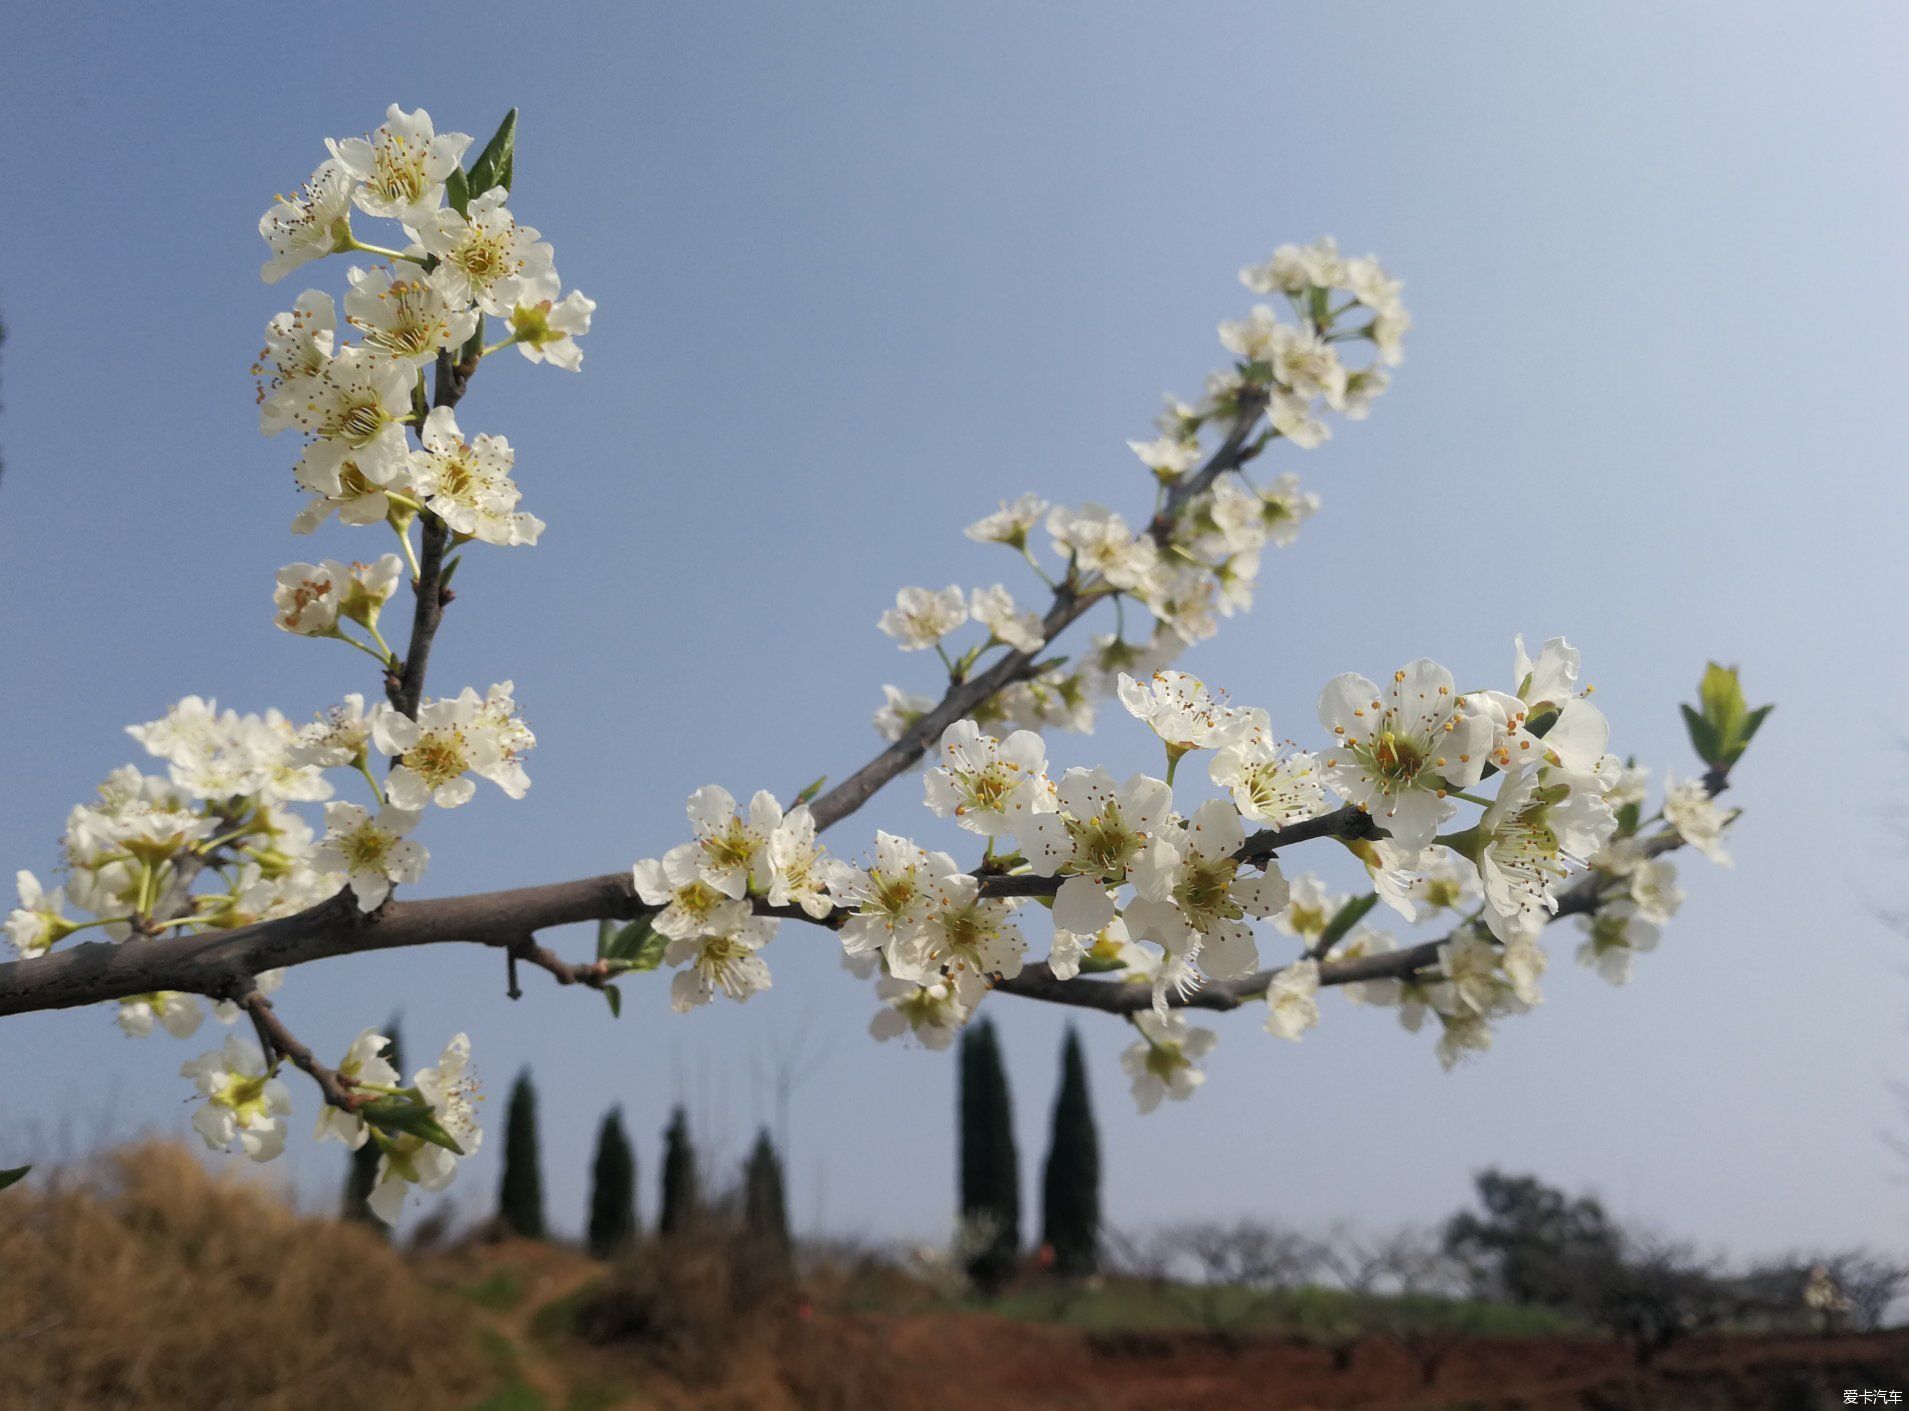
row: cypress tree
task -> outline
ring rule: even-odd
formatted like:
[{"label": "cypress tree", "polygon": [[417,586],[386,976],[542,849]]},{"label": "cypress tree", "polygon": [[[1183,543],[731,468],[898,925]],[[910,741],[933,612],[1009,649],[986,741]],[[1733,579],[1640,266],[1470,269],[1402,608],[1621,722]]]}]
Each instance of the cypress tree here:
[{"label": "cypress tree", "polygon": [[674,1108],[665,1135],[665,1152],[661,1178],[661,1203],[658,1230],[666,1236],[686,1230],[695,1222],[699,1201],[696,1160],[684,1110],[680,1105]]},{"label": "cypress tree", "polygon": [[499,1213],[500,1220],[509,1231],[526,1239],[542,1239],[546,1236],[537,1125],[537,1099],[527,1067],[515,1080],[508,1103]]},{"label": "cypress tree", "polygon": [[1088,1089],[1086,1070],[1076,1031],[1070,1024],[1063,1044],[1061,1083],[1053,1112],[1051,1145],[1044,1172],[1043,1241],[1053,1252],[1055,1273],[1074,1279],[1094,1274],[1097,1266],[1100,1215],[1098,1138]]},{"label": "cypress tree", "polygon": [[744,1229],[759,1259],[785,1270],[790,1261],[792,1246],[788,1223],[782,1165],[765,1127],[760,1132],[745,1167],[744,1194]]},{"label": "cypress tree", "polygon": [[975,1242],[967,1247],[969,1276],[985,1292],[994,1293],[1012,1277],[1020,1244],[1020,1208],[1018,1162],[1013,1133],[1011,1099],[992,1021],[983,1020],[963,1033],[960,1070],[960,1203],[963,1228]]},{"label": "cypress tree", "polygon": [[635,1159],[622,1126],[620,1109],[612,1109],[604,1118],[599,1131],[594,1159],[587,1238],[590,1255],[601,1260],[611,1259],[631,1246],[637,1233]]},{"label": "cypress tree", "polygon": [[[350,1155],[347,1175],[342,1198],[341,1218],[365,1224],[378,1233],[389,1236],[389,1227],[370,1210],[368,1199],[375,1185],[381,1150],[375,1138],[368,1135],[366,1141]],[[386,1028],[387,1042],[382,1051],[383,1056],[400,1075],[400,1083],[404,1082],[398,1017],[394,1015]]]}]

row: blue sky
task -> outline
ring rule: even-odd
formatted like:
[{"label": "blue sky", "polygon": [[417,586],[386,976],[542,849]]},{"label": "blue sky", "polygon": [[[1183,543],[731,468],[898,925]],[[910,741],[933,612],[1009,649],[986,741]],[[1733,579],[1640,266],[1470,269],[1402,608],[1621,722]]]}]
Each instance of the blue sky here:
[{"label": "blue sky", "polygon": [[[0,95],[0,308],[10,333],[0,373],[0,662],[6,663],[0,864],[47,871],[65,810],[137,749],[121,732],[187,692],[300,717],[369,681],[357,656],[272,630],[268,585],[284,561],[366,553],[364,537],[292,538],[291,443],[257,437],[247,371],[265,320],[302,287],[259,284],[258,214],[323,156],[322,139],[367,130],[394,99],[481,138],[508,105],[524,110],[512,207],[556,243],[559,269],[600,303],[582,377],[505,361],[475,383],[462,423],[510,437],[543,547],[471,556],[432,664],[438,690],[511,678],[540,737],[530,794],[430,818],[428,893],[535,882],[617,868],[681,839],[683,796],[703,782],[782,793],[866,759],[882,682],[931,689],[931,663],[894,652],[873,621],[903,582],[1033,585],[959,527],[1020,491],[1141,509],[1147,489],[1121,442],[1222,359],[1212,327],[1250,304],[1233,271],[1326,231],[1402,274],[1417,326],[1389,396],[1320,451],[1280,455],[1327,503],[1294,549],[1268,559],[1260,608],[1183,662],[1304,740],[1321,682],[1431,654],[1471,682],[1500,682],[1515,632],[1579,644],[1621,751],[1687,766],[1676,710],[1709,655],[1742,664],[1751,698],[1780,704],[1739,775],[1735,870],[1686,862],[1687,909],[1623,991],[1576,969],[1559,933],[1544,1008],[1502,1027],[1494,1053],[1449,1076],[1387,1016],[1328,998],[1326,1023],[1295,1047],[1232,1015],[1198,1099],[1140,1119],[1125,1098],[1117,1021],[1085,1022],[1115,1223],[1246,1213],[1384,1223],[1444,1215],[1488,1162],[1599,1190],[1623,1214],[1738,1251],[1907,1237],[1887,1080],[1909,1077],[1909,978],[1879,910],[1902,900],[1902,443],[1906,106],[1896,67],[1909,22],[1893,7],[1690,4],[1464,10],[1366,5],[507,6],[477,2],[394,12],[16,3],[0,22],[11,77]],[[468,1028],[496,1103],[523,1062],[541,1078],[552,1218],[576,1227],[594,1122],[623,1103],[649,1186],[668,1105],[681,1098],[726,1158],[771,1111],[777,1061],[814,1069],[792,1096],[792,1205],[805,1224],[880,1235],[936,1235],[952,1202],[953,1062],[866,1038],[869,1000],[815,932],[785,930],[769,996],[673,1018],[659,982],[632,991],[619,1024],[594,996],[534,985],[513,1005],[495,955],[469,948],[334,961],[295,974],[281,1009],[321,1052],[400,1008],[413,1056]],[[102,1011],[0,1024],[0,1146],[28,1157],[59,1133],[187,1132],[179,1063],[202,1045],[123,1039]],[[1064,1015],[997,1000],[1033,1195]],[[955,846],[902,780],[830,839],[852,853],[880,826]],[[1110,715],[1096,737],[1053,737],[1056,762],[1152,766],[1150,738]],[[296,1139],[284,1165],[312,1199],[330,1197],[339,1156]],[[458,1178],[473,1210],[492,1198],[494,1147]]]}]

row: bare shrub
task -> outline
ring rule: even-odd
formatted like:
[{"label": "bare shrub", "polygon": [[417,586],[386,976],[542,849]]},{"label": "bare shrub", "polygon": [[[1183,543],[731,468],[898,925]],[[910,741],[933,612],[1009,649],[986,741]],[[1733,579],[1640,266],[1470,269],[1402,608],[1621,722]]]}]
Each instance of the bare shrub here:
[{"label": "bare shrub", "polygon": [[12,1188],[0,1204],[0,1408],[40,1411],[176,1411],[183,1407],[249,1406],[279,1411],[334,1411],[337,1407],[385,1404],[423,1411],[468,1407],[486,1380],[460,1313],[419,1282],[392,1248],[361,1227],[297,1215],[267,1190],[211,1175],[179,1145],[151,1143],[127,1148],[48,1182]]}]

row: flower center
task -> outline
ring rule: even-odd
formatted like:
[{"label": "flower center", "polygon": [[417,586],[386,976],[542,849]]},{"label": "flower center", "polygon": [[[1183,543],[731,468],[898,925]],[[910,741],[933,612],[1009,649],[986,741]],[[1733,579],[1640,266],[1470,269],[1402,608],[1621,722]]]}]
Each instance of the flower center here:
[{"label": "flower center", "polygon": [[326,439],[340,440],[354,446],[365,445],[375,438],[389,420],[383,408],[374,401],[346,405],[334,416],[326,433]]},{"label": "flower center", "polygon": [[1180,880],[1174,889],[1174,896],[1189,920],[1198,929],[1204,930],[1214,921],[1220,919],[1236,919],[1243,915],[1243,908],[1231,900],[1230,887],[1236,876],[1239,864],[1234,858],[1207,859],[1196,856],[1181,868]]},{"label": "flower center", "polygon": [[464,773],[467,763],[462,737],[455,732],[426,734],[403,758],[404,765],[433,788],[454,780]]}]

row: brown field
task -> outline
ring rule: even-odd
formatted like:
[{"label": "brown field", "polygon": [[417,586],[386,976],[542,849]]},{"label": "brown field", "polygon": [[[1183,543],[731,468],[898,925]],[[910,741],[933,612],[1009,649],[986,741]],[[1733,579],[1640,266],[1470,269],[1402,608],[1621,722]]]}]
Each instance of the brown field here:
[{"label": "brown field", "polygon": [[682,1258],[664,1300],[680,1315],[669,1349],[624,1341],[592,1346],[575,1333],[577,1308],[603,1286],[604,1267],[563,1246],[481,1242],[406,1259],[365,1231],[294,1213],[254,1185],[212,1177],[177,1147],[132,1148],[50,1188],[17,1187],[0,1200],[0,1411],[689,1411],[1352,1411],[1806,1411],[1844,1405],[1846,1390],[1909,1390],[1909,1331],[1835,1337],[1716,1335],[1688,1339],[1642,1370],[1619,1344],[1561,1334],[1477,1337],[1439,1344],[1428,1382],[1426,1351],[1377,1335],[1329,1346],[1263,1331],[1225,1339],[1185,1326],[1124,1327],[1117,1289],[1099,1326],[1061,1326],[1020,1304],[1017,1315],[942,1306],[900,1275],[787,1292],[741,1309],[701,1250]]}]

